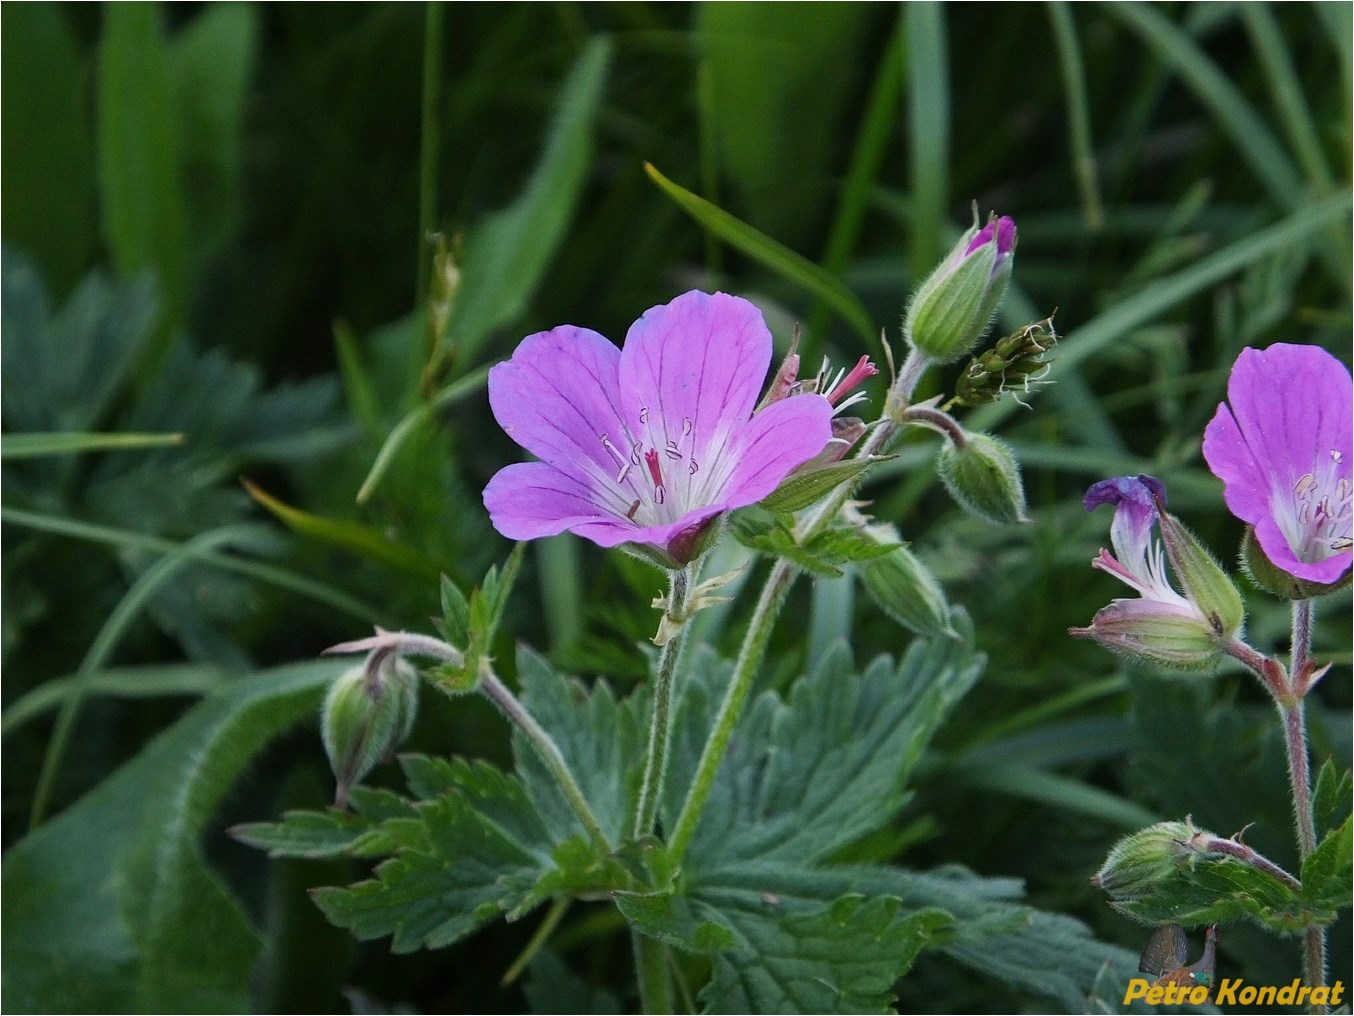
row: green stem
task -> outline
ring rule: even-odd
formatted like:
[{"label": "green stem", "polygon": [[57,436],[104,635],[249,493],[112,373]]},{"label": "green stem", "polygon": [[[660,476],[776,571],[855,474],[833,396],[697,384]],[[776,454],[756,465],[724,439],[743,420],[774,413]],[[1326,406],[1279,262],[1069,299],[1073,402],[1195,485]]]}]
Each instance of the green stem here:
[{"label": "green stem", "polygon": [[504,986],[510,985],[517,980],[539,951],[547,942],[567,912],[572,902],[571,897],[559,896],[554,899],[548,912],[522,952],[502,977],[500,984]]},{"label": "green stem", "polygon": [[[772,628],[797,573],[795,567],[781,559],[772,568],[748,626],[729,685],[698,763],[696,772],[669,841],[669,852],[675,864],[679,864],[694,833],[731,737],[765,653]],[[930,363],[912,349],[887,397],[886,414],[901,413]],[[821,504],[807,515],[800,526],[800,538],[806,540],[815,535],[836,516],[854,488],[854,481],[843,484]],[[891,419],[880,419],[857,449],[857,457],[873,456],[885,447],[896,429]]]},{"label": "green stem", "polygon": [[774,565],[751,618],[729,685],[716,717],[712,731],[704,747],[693,780],[669,841],[669,851],[674,863],[679,863],[689,843],[714,783],[717,772],[760,665],[776,618],[795,576],[795,567],[782,560]]},{"label": "green stem", "polygon": [[637,839],[653,831],[664,779],[671,731],[670,706],[673,679],[686,637],[685,617],[688,597],[693,577],[693,565],[671,572],[670,592],[665,613],[667,618],[681,627],[662,645],[655,679],[650,731],[645,757],[645,767],[632,833]]},{"label": "green stem", "polygon": [[[1290,679],[1292,690],[1288,701],[1280,701],[1279,707],[1283,722],[1297,833],[1301,859],[1304,863],[1317,845],[1312,799],[1310,765],[1305,726],[1305,704],[1303,698],[1310,662],[1312,607],[1310,600],[1297,600],[1292,603],[1292,636],[1290,664]],[[1325,930],[1320,927],[1308,927],[1303,938],[1308,983],[1314,987],[1326,984],[1326,947]],[[1318,1011],[1327,1011],[1323,1005]]]},{"label": "green stem", "polygon": [[589,805],[560,750],[554,740],[492,671],[485,661],[481,667],[481,690],[528,739],[541,760],[550,771],[598,850],[607,854],[612,853],[612,846]]},{"label": "green stem", "polygon": [[642,1011],[647,1014],[670,1014],[674,1012],[674,998],[667,959],[667,949],[663,944],[632,929],[632,940]]}]

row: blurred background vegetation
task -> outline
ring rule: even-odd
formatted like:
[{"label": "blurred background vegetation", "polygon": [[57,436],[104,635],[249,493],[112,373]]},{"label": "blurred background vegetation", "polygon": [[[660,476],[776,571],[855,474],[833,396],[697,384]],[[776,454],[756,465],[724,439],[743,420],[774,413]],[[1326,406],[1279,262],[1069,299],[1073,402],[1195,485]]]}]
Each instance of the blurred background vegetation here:
[{"label": "blurred background vegetation", "polygon": [[[1240,672],[1182,678],[1146,671],[1065,636],[1119,591],[1087,565],[1108,534],[1109,513],[1086,516],[1080,494],[1101,476],[1149,471],[1167,482],[1173,507],[1228,561],[1241,535],[1198,451],[1238,350],[1277,341],[1318,343],[1349,358],[1351,4],[1315,4],[69,4],[7,4],[3,22],[3,815],[7,943],[17,938],[51,988],[23,1004],[60,1009],[64,981],[194,962],[187,944],[229,926],[250,929],[212,1004],[286,1010],[504,1011],[626,1003],[629,946],[601,911],[570,915],[553,946],[580,979],[534,970],[535,988],[498,985],[532,928],[499,925],[450,951],[397,957],[326,927],[302,890],[355,875],[342,864],[271,863],[224,836],[229,824],[323,803],[331,785],[313,720],[320,678],[292,671],[285,703],[243,683],[251,672],[305,658],[373,624],[425,628],[442,572],[465,585],[510,549],[489,527],[478,490],[517,450],[488,415],[482,371],[532,331],[571,321],[619,339],[640,312],[689,288],[720,288],[757,299],[783,344],[799,322],[808,354],[853,360],[896,329],[906,296],[979,206],[1016,217],[1021,242],[1005,326],[1057,313],[1061,357],[1031,412],[1006,403],[968,417],[1008,438],[1023,459],[1034,524],[996,529],[962,516],[933,481],[933,440],[917,439],[865,492],[972,613],[990,666],[928,759],[917,800],[859,856],[1024,878],[1033,903],[1086,920],[1101,937],[1137,951],[1147,932],[1113,913],[1087,881],[1117,836],[1157,818],[1183,818],[1227,835],[1254,821],[1247,842],[1296,867],[1281,743],[1264,695]],[[636,563],[565,537],[534,546],[502,637],[534,644],[566,668],[627,685],[642,674],[656,578]],[[909,639],[843,580],[801,584],[780,627],[767,684],[783,683],[843,635],[863,660]],[[1311,717],[1314,761],[1350,762],[1349,592],[1321,603],[1316,651],[1334,663]],[[502,758],[505,730],[481,704],[425,697],[412,748]],[[902,1010],[1012,1011],[1009,990],[925,957],[900,987]],[[91,888],[131,871],[168,894],[207,893],[196,914],[156,910],[152,931],[129,945]],[[1218,970],[1261,983],[1287,983],[1299,968],[1297,943],[1226,927]],[[170,751],[107,779],[205,696],[242,705],[176,763]],[[742,220],[709,232],[645,174],[645,164]],[[1249,633],[1262,649],[1286,646],[1287,608],[1251,591]],[[439,232],[462,270],[446,330],[430,325],[429,301],[446,287],[432,260]],[[706,630],[726,650],[737,638],[738,603]],[[1335,975],[1350,983],[1348,918],[1334,934]],[[56,959],[75,934],[111,966]],[[96,990],[112,1010],[135,1006],[112,982]],[[173,832],[179,853],[143,867]]]}]

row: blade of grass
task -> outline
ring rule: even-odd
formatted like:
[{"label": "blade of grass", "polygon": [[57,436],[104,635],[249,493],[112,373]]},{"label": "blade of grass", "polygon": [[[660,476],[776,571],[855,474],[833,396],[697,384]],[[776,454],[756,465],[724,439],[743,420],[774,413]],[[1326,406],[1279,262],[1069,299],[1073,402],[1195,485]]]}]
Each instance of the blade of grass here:
[{"label": "blade of grass", "polygon": [[391,431],[382,445],[356,496],[357,503],[364,504],[376,489],[399,449],[417,427],[433,419],[436,413],[475,392],[486,383],[490,366],[482,366],[451,383],[429,401],[406,414]]},{"label": "blade of grass", "polygon": [[868,313],[858,299],[837,278],[807,259],[670,180],[651,164],[645,162],[645,170],[657,186],[703,227],[716,233],[728,243],[778,275],[824,301],[869,345],[876,345],[878,337]]},{"label": "blade of grass", "polygon": [[[697,99],[699,115],[700,170],[702,188],[707,199],[717,206],[721,203],[719,184],[719,161],[717,111],[715,105],[714,76],[710,61],[707,56],[701,60],[697,68]],[[712,282],[722,276],[723,260],[719,236],[711,230],[705,232],[706,248],[706,270]]]},{"label": "blade of grass", "polygon": [[74,677],[75,690],[63,701],[40,768],[30,812],[28,828],[30,832],[43,821],[56,778],[68,747],[80,706],[87,692],[90,676],[102,669],[130,625],[153,595],[185,567],[193,563],[204,554],[251,535],[256,527],[246,524],[236,524],[209,531],[184,543],[152,564],[136,581],[113,609],[88,649]]},{"label": "blade of grass", "polygon": [[166,299],[167,321],[156,333],[146,359],[148,366],[158,363],[172,337],[171,324],[179,322],[185,306],[186,244],[185,207],[165,46],[161,31],[159,7],[152,4],[114,3],[105,8],[98,66],[98,170],[104,236],[120,275],[129,278],[153,269]]},{"label": "blade of grass", "polygon": [[81,677],[78,673],[46,681],[31,690],[7,707],[0,718],[0,736],[7,736],[22,725],[61,705],[73,695],[79,694],[131,699],[205,695],[218,688],[226,678],[226,673],[213,667],[194,664],[170,664],[100,670]]},{"label": "blade of grass", "polygon": [[914,278],[923,279],[941,257],[941,231],[948,203],[950,108],[945,14],[941,3],[926,0],[905,5],[913,208],[912,212],[911,257]]},{"label": "blade of grass", "polygon": [[1125,674],[1119,673],[1106,678],[1078,685],[1028,708],[1019,711],[985,728],[974,742],[975,747],[982,745],[1062,715],[1090,702],[1124,693],[1128,688],[1128,680]]},{"label": "blade of grass", "polygon": [[[201,563],[263,582],[325,604],[367,623],[381,620],[381,616],[365,604],[332,587],[280,567],[212,551],[198,555]],[[175,553],[183,545],[173,541],[125,530],[7,507],[0,507],[0,521],[34,530],[111,546],[167,554]]]},{"label": "blade of grass", "polygon": [[577,539],[568,533],[540,540],[535,542],[543,609],[551,647],[556,651],[576,641],[583,633],[583,598]]},{"label": "blade of grass", "polygon": [[369,376],[363,364],[361,352],[357,339],[350,326],[345,321],[335,321],[333,328],[336,350],[345,397],[350,411],[367,433],[373,436],[377,435],[380,422],[380,415],[377,398]]},{"label": "blade of grass", "polygon": [[[850,256],[858,241],[873,189],[880,173],[894,123],[900,109],[902,92],[905,79],[907,38],[905,17],[900,14],[877,72],[854,149],[822,260],[823,269],[839,278],[847,267]],[[827,325],[828,308],[820,298],[809,316],[808,336],[815,341]]]},{"label": "blade of grass", "polygon": [[1305,195],[1300,176],[1269,128],[1239,90],[1191,38],[1156,8],[1147,4],[1113,0],[1102,8],[1136,33],[1160,59],[1178,72],[1213,116],[1219,128],[1231,137],[1241,158],[1248,163],[1268,192],[1284,209],[1295,210],[1303,204]]},{"label": "blade of grass", "polygon": [[416,277],[415,306],[421,306],[427,299],[431,264],[428,255],[429,238],[437,225],[438,167],[440,145],[439,114],[441,87],[443,4],[440,0],[432,0],[425,7],[424,44],[422,74],[422,101],[420,131],[418,231],[416,246]]},{"label": "blade of grass", "polygon": [[1135,830],[1159,821],[1159,816],[1135,802],[1069,777],[1033,769],[1001,766],[974,772],[956,772],[957,778],[968,786],[1036,802],[1095,819],[1129,830]]},{"label": "blade of grass", "polygon": [[1084,62],[1069,5],[1063,0],[1058,0],[1047,7],[1059,56],[1066,95],[1069,135],[1074,172],[1078,182],[1085,226],[1096,233],[1104,227],[1104,216],[1091,135]]},{"label": "blade of grass", "polygon": [[[1308,205],[1270,226],[1262,229],[1199,261],[1188,268],[1158,280],[1154,284],[1108,308],[1071,333],[1059,344],[1054,369],[1055,377],[1062,364],[1077,365],[1096,357],[1122,336],[1184,300],[1201,292],[1272,253],[1303,241],[1349,214],[1351,197],[1348,191]],[[1008,400],[978,408],[967,423],[973,429],[990,429],[1018,408]]]},{"label": "blade of grass", "polygon": [[184,435],[180,433],[135,433],[49,432],[44,433],[6,434],[0,437],[0,459],[13,459],[81,453],[89,451],[137,449],[178,445],[183,443]]},{"label": "blade of grass", "polygon": [[249,480],[242,478],[241,482],[251,497],[280,521],[299,535],[341,547],[377,563],[433,583],[439,579],[442,569],[411,546],[388,538],[377,529],[359,523],[322,517],[291,506],[266,492]]},{"label": "blade of grass", "polygon": [[1305,98],[1281,30],[1268,5],[1264,3],[1249,3],[1239,6],[1239,12],[1267,77],[1272,98],[1279,114],[1280,123],[1304,171],[1317,193],[1324,196],[1334,190],[1334,182],[1322,151],[1315,124]]}]

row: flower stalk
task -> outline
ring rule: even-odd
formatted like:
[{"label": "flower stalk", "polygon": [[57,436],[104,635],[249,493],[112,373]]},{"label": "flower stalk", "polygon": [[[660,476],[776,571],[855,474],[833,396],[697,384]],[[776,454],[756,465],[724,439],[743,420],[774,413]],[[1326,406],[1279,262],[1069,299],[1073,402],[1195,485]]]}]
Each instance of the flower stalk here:
[{"label": "flower stalk", "polygon": [[634,837],[641,837],[653,832],[664,779],[671,733],[670,707],[673,679],[686,637],[687,604],[694,577],[694,565],[671,571],[671,584],[664,615],[664,628],[674,628],[663,642],[656,673],[650,731],[645,756],[645,766],[633,829]]}]

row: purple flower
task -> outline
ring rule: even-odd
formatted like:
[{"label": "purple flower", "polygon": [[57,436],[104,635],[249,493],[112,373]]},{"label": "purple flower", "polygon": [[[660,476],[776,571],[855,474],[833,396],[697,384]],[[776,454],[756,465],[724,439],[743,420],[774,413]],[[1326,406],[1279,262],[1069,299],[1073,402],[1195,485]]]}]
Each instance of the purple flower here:
[{"label": "purple flower", "polygon": [[1074,636],[1092,638],[1108,648],[1165,665],[1189,668],[1206,665],[1215,658],[1216,627],[1192,599],[1176,591],[1168,577],[1162,543],[1153,536],[1165,498],[1164,486],[1154,476],[1116,477],[1095,483],[1087,492],[1084,503],[1088,511],[1106,503],[1116,506],[1111,532],[1114,555],[1102,548],[1092,564],[1124,582],[1140,594],[1136,599],[1116,599],[1096,613],[1090,627],[1069,629]]},{"label": "purple flower", "polygon": [[1277,343],[1264,350],[1244,349],[1235,363],[1228,384],[1228,403],[1221,404],[1204,432],[1203,453],[1211,471],[1223,481],[1226,504],[1234,515],[1253,526],[1264,555],[1277,567],[1299,579],[1325,584],[1337,581],[1351,567],[1351,415],[1352,389],[1349,369],[1327,351],[1314,346]]},{"label": "purple flower", "polygon": [[513,464],[497,472],[484,491],[484,502],[498,531],[511,539],[529,539],[571,531],[606,547],[629,542],[655,545],[680,563],[689,556],[692,539],[719,513],[762,500],[797,466],[819,453],[831,438],[832,405],[819,395],[801,395],[776,401],[752,415],[772,356],[772,339],[759,311],[748,301],[721,293],[692,292],[648,311],[631,327],[622,350],[594,331],[567,325],[526,337],[509,360],[491,369],[488,394],[494,415],[509,436],[542,461]]},{"label": "purple flower", "polygon": [[1003,258],[1014,249],[1016,238],[1016,229],[1013,219],[1008,216],[1002,216],[988,223],[972,237],[963,254],[967,256],[995,239],[998,257]]}]

